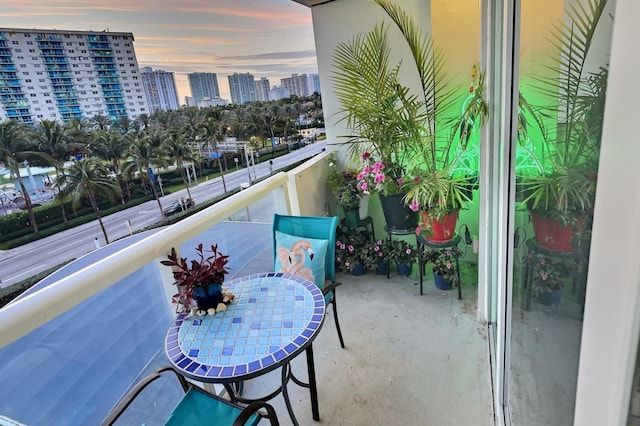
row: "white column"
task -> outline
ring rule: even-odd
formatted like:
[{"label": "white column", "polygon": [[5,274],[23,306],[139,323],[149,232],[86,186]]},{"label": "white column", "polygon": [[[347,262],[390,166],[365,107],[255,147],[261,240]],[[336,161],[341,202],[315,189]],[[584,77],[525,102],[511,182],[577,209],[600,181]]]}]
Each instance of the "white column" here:
[{"label": "white column", "polygon": [[574,425],[626,425],[628,407],[640,326],[640,181],[638,177],[638,161],[640,157],[640,137],[637,102],[640,97],[638,78],[640,58],[637,52],[637,42],[640,38],[640,3],[636,0],[617,0],[614,25],[598,179],[584,318]]}]

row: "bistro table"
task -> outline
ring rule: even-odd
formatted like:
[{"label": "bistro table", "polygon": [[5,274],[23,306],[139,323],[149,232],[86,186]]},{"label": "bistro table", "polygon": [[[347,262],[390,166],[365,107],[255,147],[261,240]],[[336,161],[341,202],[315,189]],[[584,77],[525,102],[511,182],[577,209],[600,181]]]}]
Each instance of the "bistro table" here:
[{"label": "bistro table", "polygon": [[[234,302],[228,305],[226,311],[217,313],[213,316],[196,316],[186,313],[178,314],[170,326],[165,339],[165,351],[170,361],[182,374],[196,381],[223,384],[233,400],[245,401],[233,390],[240,388],[243,381],[259,376],[278,368],[282,368],[281,385],[275,392],[261,399],[267,400],[282,392],[290,416],[294,424],[298,424],[292,409],[286,386],[290,377],[299,385],[309,387],[313,419],[319,421],[319,415],[312,342],[322,327],[325,315],[325,302],[321,291],[314,283],[295,275],[279,273],[261,273],[233,279],[225,284],[235,296]],[[289,362],[304,350],[306,351],[309,384],[302,383],[291,374]]]}]

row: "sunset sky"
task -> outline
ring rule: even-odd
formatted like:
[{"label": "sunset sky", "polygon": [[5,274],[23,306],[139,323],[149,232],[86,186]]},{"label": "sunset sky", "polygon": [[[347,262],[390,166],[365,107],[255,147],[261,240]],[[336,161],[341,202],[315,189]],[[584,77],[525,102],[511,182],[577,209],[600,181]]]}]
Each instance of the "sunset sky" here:
[{"label": "sunset sky", "polygon": [[257,80],[267,76],[271,85],[280,84],[280,78],[289,76],[293,73],[317,73],[317,67],[310,9],[288,0],[52,0],[0,0],[0,27],[38,29],[113,31],[132,32],[135,39],[134,44],[139,65],[174,72],[181,104],[190,93],[187,77],[188,72],[217,72],[221,96],[230,100],[227,76],[236,72],[251,72]]}]

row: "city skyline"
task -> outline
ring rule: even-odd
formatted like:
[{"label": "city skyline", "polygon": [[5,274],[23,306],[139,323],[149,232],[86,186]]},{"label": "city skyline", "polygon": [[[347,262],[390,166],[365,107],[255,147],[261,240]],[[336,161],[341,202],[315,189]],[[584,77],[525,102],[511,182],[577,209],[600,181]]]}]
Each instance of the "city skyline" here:
[{"label": "city skyline", "polygon": [[167,0],[141,0],[136,2],[113,0],[107,4],[96,0],[57,0],[45,3],[26,0],[19,2],[0,0],[0,27],[38,29],[113,31],[133,32],[134,44],[140,67],[149,67],[174,73],[180,102],[184,104],[184,96],[191,95],[187,75],[192,72],[210,72],[218,74],[221,98],[230,99],[227,75],[250,72],[257,79],[267,77],[273,85],[280,85],[280,79],[295,74],[317,74],[317,67],[310,9],[289,0],[237,0],[233,2],[222,0],[184,0],[178,4]]}]

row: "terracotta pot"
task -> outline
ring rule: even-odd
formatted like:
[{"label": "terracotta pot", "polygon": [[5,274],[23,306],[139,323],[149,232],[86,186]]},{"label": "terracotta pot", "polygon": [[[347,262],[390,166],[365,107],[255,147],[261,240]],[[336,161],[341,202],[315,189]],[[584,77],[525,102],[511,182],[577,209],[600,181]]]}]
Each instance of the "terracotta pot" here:
[{"label": "terracotta pot", "polygon": [[530,210],[530,215],[532,219],[535,237],[538,245],[553,252],[566,253],[573,251],[572,241],[576,231],[581,230],[584,226],[585,218],[580,218],[574,226],[570,224],[565,226],[561,224],[558,220],[552,217],[538,214]]},{"label": "terracotta pot", "polygon": [[433,242],[442,243],[450,241],[454,238],[458,217],[459,211],[446,215],[439,221],[430,217],[429,211],[421,211],[421,217],[423,226],[432,231],[427,233],[426,240]]}]

